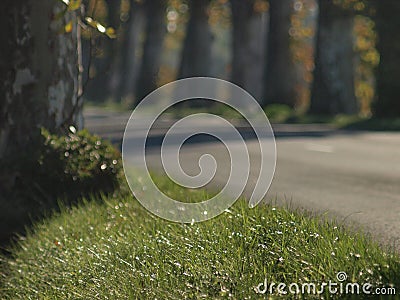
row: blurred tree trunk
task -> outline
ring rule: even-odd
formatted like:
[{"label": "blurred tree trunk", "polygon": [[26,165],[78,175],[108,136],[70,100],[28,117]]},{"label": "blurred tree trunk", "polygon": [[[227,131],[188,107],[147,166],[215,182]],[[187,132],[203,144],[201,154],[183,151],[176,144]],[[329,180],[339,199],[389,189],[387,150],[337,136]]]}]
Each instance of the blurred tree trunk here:
[{"label": "blurred tree trunk", "polygon": [[250,32],[249,27],[249,23],[250,19],[254,13],[254,1],[252,0],[247,1],[237,0],[231,0],[232,15],[233,29],[232,31],[233,35],[232,44],[233,42],[232,65],[232,81],[236,84],[246,89],[246,76],[250,70],[248,70],[249,48],[249,34]]},{"label": "blurred tree trunk", "polygon": [[208,9],[210,2],[209,0],[189,0],[190,18],[187,27],[182,53],[181,61],[179,71],[178,78],[182,78],[200,76],[210,76],[211,57],[212,55],[211,49],[213,37],[208,21],[209,19]]},{"label": "blurred tree trunk", "polygon": [[232,82],[240,86],[249,92],[257,99],[261,99],[262,73],[263,69],[265,48],[267,27],[266,20],[267,12],[255,12],[255,0],[231,0],[233,29],[232,66],[232,72],[231,76]]},{"label": "blurred tree trunk", "polygon": [[381,1],[375,1],[377,10],[377,15],[376,22],[378,34],[378,50],[380,54],[380,63],[377,72],[377,86],[378,98],[374,105],[374,112],[379,117],[400,117],[400,87],[399,83],[400,73],[400,20],[399,16],[400,10],[400,2],[395,0]]},{"label": "blurred tree trunk", "polygon": [[354,17],[352,11],[346,11],[336,5],[330,0],[319,0],[319,7],[318,30],[316,44],[316,52],[314,78],[310,108],[310,113],[331,115],[341,113],[350,114],[354,114],[358,112],[358,106],[355,94],[354,77],[355,72],[354,67],[353,33]]},{"label": "blurred tree trunk", "polygon": [[120,25],[121,21],[121,0],[107,0],[104,2],[106,2],[108,10],[108,26],[110,26],[117,30]]},{"label": "blurred tree trunk", "polygon": [[[129,52],[129,49],[125,49],[128,45],[128,36],[133,14],[133,8],[135,1],[129,1],[130,7],[128,14],[128,21],[125,23],[121,23],[120,17],[118,28],[113,27],[117,30],[118,39],[114,41],[114,47],[108,49],[111,50],[108,55],[110,71],[109,78],[107,85],[109,88],[109,95],[112,101],[116,102],[120,102],[123,96],[123,92],[121,90],[124,80],[123,65],[126,61],[124,56]],[[120,2],[118,1],[109,0],[106,2],[110,2],[108,5],[109,8],[114,6],[113,10],[115,15],[115,4],[110,4],[113,2]],[[118,16],[121,16],[121,11],[118,9]],[[112,17],[110,9],[109,11],[109,18]]]},{"label": "blurred tree trunk", "polygon": [[142,64],[140,70],[136,88],[137,92],[136,97],[136,102],[140,102],[144,97],[157,88],[157,82],[161,61],[162,50],[164,39],[166,32],[165,12],[166,4],[166,0],[148,0],[144,2],[144,7],[146,15],[146,27],[145,32],[146,36],[143,49]]},{"label": "blurred tree trunk", "polygon": [[[121,80],[119,73],[119,63],[121,59],[120,55],[122,51],[122,46],[121,39],[101,39],[104,43],[104,73],[99,76],[103,75],[104,79],[104,87],[109,87],[109,89],[105,94],[110,97],[112,101],[118,102],[121,100],[118,96],[119,85]],[[108,11],[108,26],[114,28],[117,33],[121,36],[121,0],[106,0]]]},{"label": "blurred tree trunk", "polygon": [[265,56],[267,43],[267,37],[269,22],[269,16],[268,12],[262,12],[254,15],[249,21],[249,29],[250,33],[249,44],[249,65],[248,70],[250,70],[247,77],[246,84],[246,90],[249,92],[261,103],[263,91],[263,75],[266,58]]},{"label": "blurred tree trunk", "polygon": [[[10,155],[28,150],[31,144],[35,142],[40,133],[39,127],[45,127],[55,132],[60,126],[73,124],[82,126],[81,107],[79,100],[81,89],[80,57],[81,52],[80,41],[80,29],[77,24],[78,12],[67,12],[63,17],[58,17],[65,6],[61,1],[47,0],[26,0],[5,0],[2,4],[2,9],[0,13],[0,25],[3,31],[2,45],[0,49],[0,158],[5,159]],[[71,32],[62,33],[65,27]]]},{"label": "blurred tree trunk", "polygon": [[291,27],[291,17],[293,14],[293,0],[270,0],[270,17],[269,32],[267,46],[268,47],[265,74],[264,103],[264,105],[271,104],[286,104],[293,108],[297,97],[296,88],[296,69],[293,60],[291,49],[291,40],[289,32]]},{"label": "blurred tree trunk", "polygon": [[[118,87],[119,82],[115,83],[121,79],[115,77],[118,64],[121,45],[118,39],[112,39],[100,37],[93,41],[95,46],[91,53],[88,53],[85,57],[91,56],[91,66],[95,71],[95,75],[90,80],[85,91],[85,97],[89,98],[90,100],[98,102],[107,100],[107,98],[111,98],[111,100],[116,101],[114,92]],[[106,0],[108,14],[107,21],[107,25],[115,29],[117,33],[120,31],[121,19],[120,21],[121,9],[121,0]],[[96,57],[97,56],[93,55],[96,51],[102,54]],[[89,45],[85,45],[85,48],[89,49]],[[88,39],[85,43],[89,43]]]},{"label": "blurred tree trunk", "polygon": [[139,47],[141,34],[143,31],[145,20],[143,5],[141,2],[131,0],[131,8],[129,14],[129,20],[124,26],[122,34],[122,46],[120,63],[118,73],[120,77],[120,84],[117,90],[115,91],[117,99],[122,99],[130,103],[134,103],[134,97],[136,93],[136,86],[135,84],[138,73],[137,50]]}]

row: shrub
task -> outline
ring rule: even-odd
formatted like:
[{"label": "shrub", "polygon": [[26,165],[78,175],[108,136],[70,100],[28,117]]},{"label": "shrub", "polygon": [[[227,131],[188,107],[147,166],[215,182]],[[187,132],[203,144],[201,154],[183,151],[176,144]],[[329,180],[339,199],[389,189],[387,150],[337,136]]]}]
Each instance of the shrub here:
[{"label": "shrub", "polygon": [[271,104],[266,107],[265,110],[266,115],[267,115],[271,122],[284,122],[293,115],[293,111],[289,106],[281,104]]},{"label": "shrub", "polygon": [[61,199],[67,203],[76,202],[79,198],[93,194],[106,194],[111,193],[119,187],[119,180],[122,175],[122,166],[120,154],[110,143],[101,139],[85,130],[77,132],[73,126],[65,136],[59,136],[42,129],[40,140],[25,152],[16,154],[14,158],[0,164],[0,229],[0,244],[10,237],[11,232],[19,231],[34,218],[42,216],[44,212],[58,208],[58,199]]},{"label": "shrub", "polygon": [[48,190],[59,194],[60,191],[68,197],[84,196],[90,194],[102,192],[103,193],[112,192],[118,185],[118,178],[122,171],[121,166],[121,160],[118,151],[108,142],[100,139],[98,136],[92,135],[86,130],[76,132],[72,126],[68,135],[61,137],[50,133],[43,129],[42,134],[45,140],[43,150],[38,161],[42,178],[46,178],[50,184],[48,186]]}]

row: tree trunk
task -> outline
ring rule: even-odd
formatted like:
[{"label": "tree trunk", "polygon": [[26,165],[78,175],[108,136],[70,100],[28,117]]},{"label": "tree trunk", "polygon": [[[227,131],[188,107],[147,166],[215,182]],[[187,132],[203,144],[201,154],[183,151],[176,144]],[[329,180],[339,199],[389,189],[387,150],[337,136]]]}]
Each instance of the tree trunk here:
[{"label": "tree trunk", "polygon": [[291,107],[295,106],[296,96],[296,70],[291,51],[291,39],[289,34],[291,26],[291,17],[293,14],[293,0],[270,0],[270,17],[269,32],[267,46],[268,47],[265,74],[264,105],[271,104],[285,104]]},{"label": "tree trunk", "polygon": [[165,0],[148,0],[144,3],[146,14],[146,38],[144,44],[142,62],[137,83],[137,93],[136,101],[139,102],[152,91],[156,89],[159,70],[160,68],[163,43],[166,32],[165,12],[166,2]]},{"label": "tree trunk", "polygon": [[354,17],[351,12],[345,11],[336,5],[330,0],[320,0],[319,5],[318,30],[316,44],[316,52],[314,78],[310,108],[310,112],[316,114],[334,115],[339,113],[350,114],[354,114],[358,112],[358,106],[355,94],[354,77],[354,60],[355,54],[353,48],[353,33]]},{"label": "tree trunk", "polygon": [[131,7],[129,20],[125,25],[123,33],[121,55],[120,63],[118,71],[118,76],[121,78],[119,87],[115,92],[117,99],[122,99],[130,103],[134,103],[134,99],[136,92],[136,88],[135,83],[137,79],[138,73],[137,50],[140,46],[140,36],[144,29],[145,17],[142,3],[135,1],[131,1]]},{"label": "tree trunk", "polygon": [[107,0],[104,2],[106,2],[108,10],[108,26],[110,26],[117,30],[119,27],[121,23],[121,0]]},{"label": "tree trunk", "polygon": [[377,13],[377,18],[376,22],[378,34],[378,50],[380,54],[380,63],[377,72],[377,85],[378,99],[375,101],[373,110],[378,117],[400,117],[400,89],[399,85],[400,71],[400,20],[399,16],[400,10],[400,2],[395,0],[389,0],[387,1],[376,1]]},{"label": "tree trunk", "polygon": [[[107,100],[118,101],[115,96],[114,92],[118,87],[119,81],[115,83],[115,71],[118,66],[120,49],[121,47],[119,39],[112,39],[101,36],[91,41],[85,41],[85,50],[88,49],[85,64],[87,67],[89,59],[91,62],[91,68],[95,70],[95,74],[93,78],[90,78],[85,91],[85,97],[93,101],[99,102]],[[121,10],[121,0],[106,0],[107,8],[108,12],[107,25],[115,29],[115,30],[119,34],[121,22],[120,20]],[[97,49],[102,54],[95,57],[94,53]],[[88,45],[92,42],[93,46]]]},{"label": "tree trunk", "polygon": [[[68,12],[62,17],[57,17],[65,6],[61,1],[45,0],[5,0],[2,4],[2,9],[0,13],[0,25],[3,31],[2,45],[0,49],[0,83],[1,87],[0,100],[0,159],[7,159],[8,155],[25,151],[38,135],[42,126],[55,131],[63,124],[67,125],[72,124],[82,126],[81,107],[78,102],[81,92],[80,53],[80,29],[77,24],[77,12]],[[72,25],[71,32],[65,33],[61,32],[70,21]]]},{"label": "tree trunk", "polygon": [[209,20],[208,9],[210,1],[208,0],[192,0],[189,2],[190,18],[188,23],[182,52],[182,56],[180,65],[178,78],[183,78],[199,76],[211,76],[210,71],[212,51],[212,44],[213,36],[208,21]]},{"label": "tree trunk", "polygon": [[[119,39],[103,39],[104,44],[104,74],[102,74],[105,80],[104,83],[104,87],[110,87],[106,92],[105,90],[105,95],[109,96],[112,101],[119,102],[121,100],[118,92],[120,83],[122,79],[119,75],[119,67],[121,59],[120,54],[123,50],[122,48],[123,46],[120,40],[125,38],[123,37],[121,38],[123,28],[121,28],[121,0],[106,0],[108,11],[108,25],[115,29],[119,36]],[[100,85],[96,85],[95,88],[98,89]]]},{"label": "tree trunk", "polygon": [[255,0],[246,1],[240,0],[231,0],[232,14],[233,30],[232,49],[233,53],[232,58],[232,72],[231,76],[232,82],[240,86],[246,90],[259,100],[262,92],[262,73],[263,69],[267,27],[267,12],[256,12],[254,9]]}]

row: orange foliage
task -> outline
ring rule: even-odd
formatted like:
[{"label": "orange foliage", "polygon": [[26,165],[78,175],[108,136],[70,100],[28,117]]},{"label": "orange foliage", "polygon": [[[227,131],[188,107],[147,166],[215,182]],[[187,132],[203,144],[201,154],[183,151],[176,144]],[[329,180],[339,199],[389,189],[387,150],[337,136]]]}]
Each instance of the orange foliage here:
[{"label": "orange foliage", "polygon": [[310,19],[310,15],[315,13],[317,8],[316,2],[313,0],[298,0],[294,2],[294,13],[291,18],[291,27],[289,31],[292,40],[291,47],[294,62],[295,62],[298,74],[298,81],[296,85],[297,95],[296,104],[299,109],[304,109],[309,102],[310,96],[310,86],[313,80],[314,60],[314,50],[313,39],[315,35],[315,16]]},{"label": "orange foliage", "polygon": [[361,108],[361,114],[368,116],[371,112],[370,107],[375,95],[375,84],[374,69],[379,65],[379,54],[376,48],[376,41],[377,37],[375,29],[375,23],[369,17],[363,16],[356,16],[355,19],[354,33],[355,37],[355,42],[354,46],[359,58],[357,62],[355,73],[355,83],[356,95],[359,101]]}]

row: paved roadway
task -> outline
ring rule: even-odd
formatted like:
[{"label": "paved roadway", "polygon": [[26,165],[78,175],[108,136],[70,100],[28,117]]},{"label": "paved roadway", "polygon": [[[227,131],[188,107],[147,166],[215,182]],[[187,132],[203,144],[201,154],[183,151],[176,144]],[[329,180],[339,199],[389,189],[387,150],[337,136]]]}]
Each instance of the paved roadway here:
[{"label": "paved roadway", "polygon": [[[277,144],[277,167],[274,179],[267,196],[267,201],[275,201],[281,204],[325,214],[347,224],[360,225],[379,240],[400,249],[400,133],[386,133],[343,131],[337,131],[327,126],[313,125],[274,125]],[[212,153],[220,164],[213,184],[217,186],[226,179],[226,150],[221,144],[213,140],[199,139],[185,145],[181,158],[184,170],[195,175],[197,159],[201,154]],[[115,144],[120,142],[129,114],[123,113],[107,112],[95,109],[88,109],[85,113],[85,125],[92,131],[112,140]],[[160,170],[159,147],[161,141],[160,132],[154,130],[147,155],[151,167]],[[257,163],[258,152],[257,144],[250,134],[246,137],[246,130],[242,129],[253,162]],[[253,168],[246,191],[247,195],[251,189],[251,185],[256,179],[257,169]],[[168,125],[166,124],[159,123],[159,131]]]}]

